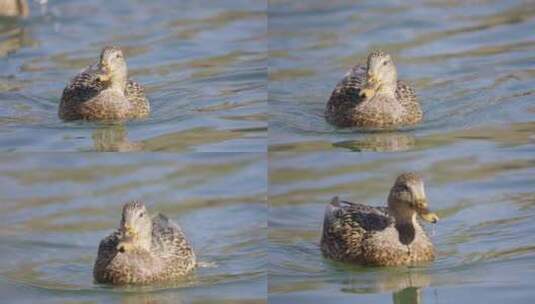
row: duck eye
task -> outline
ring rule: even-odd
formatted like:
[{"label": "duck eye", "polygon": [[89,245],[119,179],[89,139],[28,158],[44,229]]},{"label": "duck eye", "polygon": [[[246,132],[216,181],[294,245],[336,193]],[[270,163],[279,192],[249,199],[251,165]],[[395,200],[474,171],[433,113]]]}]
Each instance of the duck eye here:
[{"label": "duck eye", "polygon": [[139,217],[142,218],[144,215],[144,213],[140,213]]},{"label": "duck eye", "polygon": [[383,64],[385,67],[388,63],[388,61],[384,61]]},{"label": "duck eye", "polygon": [[121,56],[122,55],[118,54],[117,53],[116,58],[121,58]]}]

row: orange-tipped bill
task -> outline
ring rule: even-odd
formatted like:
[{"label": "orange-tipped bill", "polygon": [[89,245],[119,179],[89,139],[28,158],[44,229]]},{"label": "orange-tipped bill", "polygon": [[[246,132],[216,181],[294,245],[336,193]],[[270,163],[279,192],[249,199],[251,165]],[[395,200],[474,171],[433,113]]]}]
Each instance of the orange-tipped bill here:
[{"label": "orange-tipped bill", "polygon": [[421,218],[428,222],[435,224],[438,222],[439,218],[435,213],[429,211],[426,207],[421,207],[423,208],[419,208],[417,211]]},{"label": "orange-tipped bill", "polygon": [[106,82],[110,80],[111,78],[110,72],[108,67],[106,66],[108,65],[102,65],[101,63],[100,68],[96,76],[98,81],[102,82]]},{"label": "orange-tipped bill", "polygon": [[120,252],[124,252],[128,251],[135,246],[133,244],[136,237],[136,234],[134,230],[128,225],[124,225],[121,230],[122,234],[119,238],[121,238],[120,239],[116,248]]},{"label": "orange-tipped bill", "polygon": [[137,234],[136,232],[130,225],[126,224],[122,227],[121,231],[124,239],[131,239],[135,238]]},{"label": "orange-tipped bill", "polygon": [[371,75],[368,75],[368,76],[365,83],[360,91],[360,97],[369,99],[373,98],[380,87],[380,83],[376,78]]}]

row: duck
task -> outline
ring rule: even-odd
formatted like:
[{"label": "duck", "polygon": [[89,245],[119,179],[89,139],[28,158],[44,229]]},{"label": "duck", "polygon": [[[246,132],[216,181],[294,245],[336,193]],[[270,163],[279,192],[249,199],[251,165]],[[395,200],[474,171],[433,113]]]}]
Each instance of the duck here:
[{"label": "duck", "polygon": [[140,119],[148,117],[150,113],[150,103],[145,95],[143,86],[128,78],[127,65],[122,51],[119,47],[109,46],[102,49],[98,62],[88,66],[81,72],[72,78],[63,91],[58,114],[60,118],[65,121],[81,120],[100,121],[121,121],[133,119]]},{"label": "duck", "polygon": [[22,18],[28,17],[29,13],[29,9],[28,2],[25,0],[0,0],[0,16],[13,17],[24,17]]},{"label": "duck", "polygon": [[357,64],[348,71],[332,92],[326,106],[325,116],[328,123],[341,128],[354,127],[376,129],[392,129],[415,125],[423,121],[423,113],[413,88],[407,83],[398,79],[397,70],[391,56],[383,51],[378,50],[370,53],[367,58],[367,64]]},{"label": "duck", "polygon": [[115,285],[136,284],[149,284],[155,282],[163,282],[177,280],[192,272],[197,266],[195,253],[179,226],[160,213],[151,218],[144,203],[139,201],[127,202],[123,207],[119,228],[101,241],[98,248],[98,252],[93,271],[94,278],[97,283],[103,283]]},{"label": "duck", "polygon": [[322,254],[327,258],[338,261],[368,266],[403,266],[432,262],[435,257],[434,247],[429,237],[419,222],[417,216],[425,221],[435,224],[439,221],[439,216],[429,210],[422,178],[414,172],[408,172],[398,176],[389,193],[386,207],[373,207],[368,205],[340,200],[338,197],[334,197],[326,207],[320,244]]}]

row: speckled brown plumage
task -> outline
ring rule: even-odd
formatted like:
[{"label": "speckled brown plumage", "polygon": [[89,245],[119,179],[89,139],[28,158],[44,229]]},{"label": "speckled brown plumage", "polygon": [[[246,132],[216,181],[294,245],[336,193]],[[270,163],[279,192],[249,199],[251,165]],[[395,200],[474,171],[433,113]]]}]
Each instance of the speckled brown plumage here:
[{"label": "speckled brown plumage", "polygon": [[[410,85],[397,79],[397,72],[390,55],[377,51],[369,54],[367,64],[358,64],[351,69],[337,85],[331,95],[326,107],[325,115],[328,122],[338,127],[388,128],[392,128],[417,124],[422,120],[423,114],[414,91]],[[368,78],[376,80],[377,87],[368,90],[374,92],[373,96],[363,96],[363,92],[368,84]]]},{"label": "speckled brown plumage", "polygon": [[105,47],[102,52],[98,62],[89,66],[71,80],[63,92],[59,109],[59,117],[64,120],[95,120],[110,121],[147,118],[150,113],[150,105],[141,85],[128,78],[126,63],[120,49],[115,47]]},{"label": "speckled brown plumage", "polygon": [[435,256],[433,245],[416,218],[417,214],[427,221],[434,222],[438,221],[438,217],[427,210],[427,203],[423,189],[423,183],[419,177],[412,173],[400,175],[391,190],[388,201],[388,207],[374,207],[340,200],[336,196],[328,205],[325,213],[321,243],[321,249],[324,256],[335,260],[365,265],[386,266],[408,265],[417,263],[433,261]]},{"label": "speckled brown plumage", "polygon": [[[101,241],[94,267],[94,277],[97,282],[119,285],[126,284],[145,284],[157,282],[176,280],[191,272],[196,267],[196,260],[195,253],[179,227],[160,213],[151,219],[147,213],[145,206],[139,202],[131,202],[124,206],[120,228]],[[142,214],[146,214],[146,219],[138,217]],[[134,221],[145,221],[145,225]],[[147,232],[145,238],[143,232]],[[146,246],[142,243],[146,242]]]}]

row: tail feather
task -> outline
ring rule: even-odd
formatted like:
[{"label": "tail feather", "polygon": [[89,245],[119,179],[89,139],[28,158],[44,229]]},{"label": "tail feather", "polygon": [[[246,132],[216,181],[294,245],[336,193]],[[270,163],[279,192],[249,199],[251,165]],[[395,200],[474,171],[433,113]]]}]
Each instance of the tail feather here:
[{"label": "tail feather", "polygon": [[341,203],[338,196],[336,196],[332,198],[329,204],[327,204],[325,212],[325,220],[330,222],[336,215],[340,209],[342,207],[340,203]]}]

